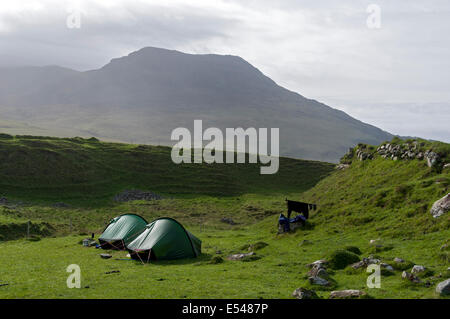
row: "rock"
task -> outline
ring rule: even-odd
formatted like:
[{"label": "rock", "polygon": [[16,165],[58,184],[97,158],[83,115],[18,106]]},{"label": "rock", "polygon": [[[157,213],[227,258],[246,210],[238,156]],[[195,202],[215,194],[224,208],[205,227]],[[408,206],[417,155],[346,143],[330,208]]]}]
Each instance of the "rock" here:
[{"label": "rock", "polygon": [[400,258],[396,257],[394,258],[394,262],[399,263],[403,263],[406,261]]},{"label": "rock", "polygon": [[358,298],[367,294],[363,291],[359,290],[342,290],[338,291],[332,291],[330,294],[329,298],[332,299],[341,299]]},{"label": "rock", "polygon": [[416,283],[420,283],[421,281],[418,277],[413,274],[409,273],[405,271],[403,271],[402,276],[403,279],[406,279],[412,282]]},{"label": "rock", "polygon": [[422,160],[424,156],[422,152],[419,152],[416,157],[417,159]]},{"label": "rock", "polygon": [[394,268],[390,265],[385,263],[381,263],[380,265],[381,267],[387,269],[385,270],[394,271]]},{"label": "rock", "polygon": [[121,193],[117,194],[114,198],[115,201],[120,202],[125,202],[139,200],[159,200],[163,198],[158,194],[149,191],[133,190],[126,190]]},{"label": "rock", "polygon": [[8,204],[8,201],[6,197],[0,197],[0,205],[4,205]]},{"label": "rock", "polygon": [[450,209],[450,193],[449,193],[440,199],[435,202],[434,203],[430,211],[431,215],[435,218],[437,218],[448,212]]},{"label": "rock", "polygon": [[100,257],[104,259],[108,259],[112,257],[112,255],[103,253],[99,255],[101,256]]},{"label": "rock", "polygon": [[427,163],[428,167],[432,167],[436,165],[439,162],[440,158],[438,154],[432,151],[427,151],[425,154],[426,160],[427,158]]},{"label": "rock", "polygon": [[318,264],[314,266],[313,267],[308,273],[309,276],[311,277],[315,277],[328,278],[329,276],[326,270],[321,264]]},{"label": "rock", "polygon": [[233,219],[225,217],[221,219],[221,222],[226,223],[232,225],[236,225],[236,224],[233,220]]},{"label": "rock", "polygon": [[328,263],[328,261],[324,260],[318,260],[314,262],[307,265],[308,268],[313,268],[315,266],[319,266],[323,268],[326,268],[326,266]]},{"label": "rock", "polygon": [[373,239],[369,241],[370,246],[371,245],[375,245],[380,243],[380,239]]},{"label": "rock", "polygon": [[447,169],[450,168],[450,163],[447,163],[443,165],[443,169]]},{"label": "rock", "polygon": [[445,296],[450,295],[450,279],[448,279],[444,281],[439,283],[438,284],[436,287],[436,293],[437,293],[442,296]]},{"label": "rock", "polygon": [[363,258],[362,260],[351,265],[352,268],[357,269],[361,268],[362,267],[366,267],[372,264],[376,264],[380,263],[380,260],[378,259],[372,258],[368,257],[370,258]]},{"label": "rock", "polygon": [[335,168],[339,170],[343,170],[348,168],[351,166],[348,164],[338,164]]},{"label": "rock", "polygon": [[331,284],[326,280],[320,277],[314,276],[316,277],[310,277],[308,278],[309,282],[313,285],[328,286]]},{"label": "rock", "polygon": [[255,253],[254,252],[250,252],[248,253],[234,254],[227,257],[228,260],[241,260],[247,257],[249,257],[255,255]]},{"label": "rock", "polygon": [[418,273],[423,272],[425,271],[425,267],[421,265],[414,265],[411,271],[411,273],[415,274]]},{"label": "rock", "polygon": [[315,291],[304,288],[297,288],[292,294],[292,296],[298,299],[317,299],[319,298]]}]

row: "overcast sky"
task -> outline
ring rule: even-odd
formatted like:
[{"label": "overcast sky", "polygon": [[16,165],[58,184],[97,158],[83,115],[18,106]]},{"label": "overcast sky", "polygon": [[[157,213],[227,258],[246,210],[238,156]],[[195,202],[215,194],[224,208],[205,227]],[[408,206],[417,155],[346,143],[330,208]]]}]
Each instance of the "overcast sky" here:
[{"label": "overcast sky", "polygon": [[[0,65],[45,65],[54,64],[82,70],[99,68],[115,57],[122,56],[146,46],[154,46],[194,53],[212,53],[240,55],[282,86],[342,110],[359,119],[396,134],[438,139],[450,142],[450,0],[373,0],[369,1],[341,0],[282,1],[266,0],[157,0],[91,0],[87,1],[43,0],[0,1]],[[370,4],[376,4],[380,10],[380,28],[368,28],[367,19],[373,12],[366,12]],[[78,7],[81,13],[81,28],[67,28],[67,19]]]}]

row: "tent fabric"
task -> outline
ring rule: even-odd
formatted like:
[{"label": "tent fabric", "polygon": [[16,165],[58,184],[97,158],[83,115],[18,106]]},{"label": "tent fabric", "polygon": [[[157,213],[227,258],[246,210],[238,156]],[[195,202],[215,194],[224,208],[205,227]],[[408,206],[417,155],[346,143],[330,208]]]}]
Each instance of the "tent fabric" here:
[{"label": "tent fabric", "polygon": [[145,230],[127,246],[131,256],[135,259],[148,260],[156,259],[157,260],[162,260],[186,258],[193,258],[201,255],[201,240],[190,233],[178,222],[174,219],[165,217],[166,218],[160,218],[147,225]]},{"label": "tent fabric", "polygon": [[132,241],[145,230],[147,223],[145,219],[137,215],[133,214],[126,214],[118,216],[112,219],[106,228],[103,233],[99,238],[100,243],[103,249],[125,249],[127,244],[128,244]]}]

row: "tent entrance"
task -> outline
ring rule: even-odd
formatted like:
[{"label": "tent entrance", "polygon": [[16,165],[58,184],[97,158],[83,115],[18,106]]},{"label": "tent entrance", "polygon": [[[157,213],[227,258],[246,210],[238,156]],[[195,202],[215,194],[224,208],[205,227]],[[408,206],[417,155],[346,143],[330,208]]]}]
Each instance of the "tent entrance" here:
[{"label": "tent entrance", "polygon": [[144,262],[156,261],[156,257],[153,250],[151,249],[149,250],[144,250],[138,251],[128,250],[132,259]]},{"label": "tent entrance", "polygon": [[99,242],[102,249],[121,250],[125,250],[126,248],[126,246],[123,240],[118,240],[108,241],[101,239],[99,239]]}]

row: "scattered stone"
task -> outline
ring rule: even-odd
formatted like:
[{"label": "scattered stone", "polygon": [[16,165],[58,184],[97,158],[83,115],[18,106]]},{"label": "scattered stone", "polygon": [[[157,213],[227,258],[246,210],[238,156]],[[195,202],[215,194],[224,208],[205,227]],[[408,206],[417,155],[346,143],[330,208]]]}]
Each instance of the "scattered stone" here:
[{"label": "scattered stone", "polygon": [[241,260],[247,257],[249,257],[255,255],[255,253],[254,252],[250,252],[248,253],[234,254],[227,257],[228,260]]},{"label": "scattered stone", "polygon": [[421,283],[421,281],[418,277],[411,273],[409,273],[405,271],[403,271],[402,276],[403,279],[407,279],[412,282],[415,283]]},{"label": "scattered stone", "polygon": [[425,158],[427,159],[427,163],[428,167],[432,167],[436,165],[439,162],[440,158],[438,154],[432,151],[426,151],[425,154]]},{"label": "scattered stone", "polygon": [[327,269],[322,266],[324,265],[319,264],[314,266],[313,267],[308,273],[309,276],[311,277],[315,277],[328,278],[329,276],[329,275],[326,270]]},{"label": "scattered stone", "polygon": [[225,217],[221,219],[221,222],[231,225],[236,225],[236,223],[232,220],[234,219],[230,218]]},{"label": "scattered stone", "polygon": [[450,295],[450,279],[448,279],[444,281],[439,283],[438,284],[436,287],[436,293],[437,293],[442,296],[445,296]]},{"label": "scattered stone", "polygon": [[351,166],[348,164],[338,164],[335,168],[338,170],[343,170],[348,168]]},{"label": "scattered stone", "polygon": [[442,198],[436,201],[433,205],[430,211],[431,215],[435,218],[437,218],[450,211],[450,193],[449,193]]},{"label": "scattered stone", "polygon": [[298,299],[319,299],[319,298],[315,291],[304,288],[297,288],[292,294],[292,296]]},{"label": "scattered stone", "polygon": [[342,290],[338,291],[332,291],[330,294],[329,298],[332,299],[343,299],[358,298],[367,294],[363,291],[359,290]]},{"label": "scattered stone", "polygon": [[411,273],[415,274],[418,273],[423,272],[425,271],[425,267],[421,265],[414,265],[411,271]]},{"label": "scattered stone", "polygon": [[394,258],[394,262],[399,263],[403,263],[406,261],[400,258],[396,257]]},{"label": "scattered stone", "polygon": [[328,286],[331,284],[326,280],[320,277],[314,276],[316,277],[310,277],[308,278],[309,282],[313,285]]},{"label": "scattered stone", "polygon": [[132,190],[126,190],[114,196],[114,200],[117,202],[125,202],[139,200],[147,200],[145,201],[154,200],[159,200],[163,198],[158,194],[154,193],[150,191]]},{"label": "scattered stone", "polygon": [[390,265],[386,263],[380,263],[380,266],[385,269],[389,271],[394,271],[394,268]]},{"label": "scattered stone", "polygon": [[104,259],[108,259],[112,257],[112,255],[104,253],[102,253],[101,255],[100,253],[100,257]]},{"label": "scattered stone", "polygon": [[380,243],[380,239],[373,239],[369,241],[369,244],[372,245],[376,245]]},{"label": "scattered stone", "polygon": [[370,258],[363,258],[362,260],[351,265],[352,268],[357,269],[361,268],[362,267],[366,267],[372,264],[379,264],[381,260],[373,258],[368,257]]},{"label": "scattered stone", "polygon": [[319,266],[323,268],[326,268],[326,266],[328,263],[328,261],[324,260],[318,260],[314,262],[307,265],[308,268],[313,268],[315,266]]},{"label": "scattered stone", "polygon": [[450,168],[450,163],[445,164],[443,165],[443,169],[447,169]]},{"label": "scattered stone", "polygon": [[119,270],[111,270],[113,271],[105,272],[105,274],[121,273],[120,272]]}]

